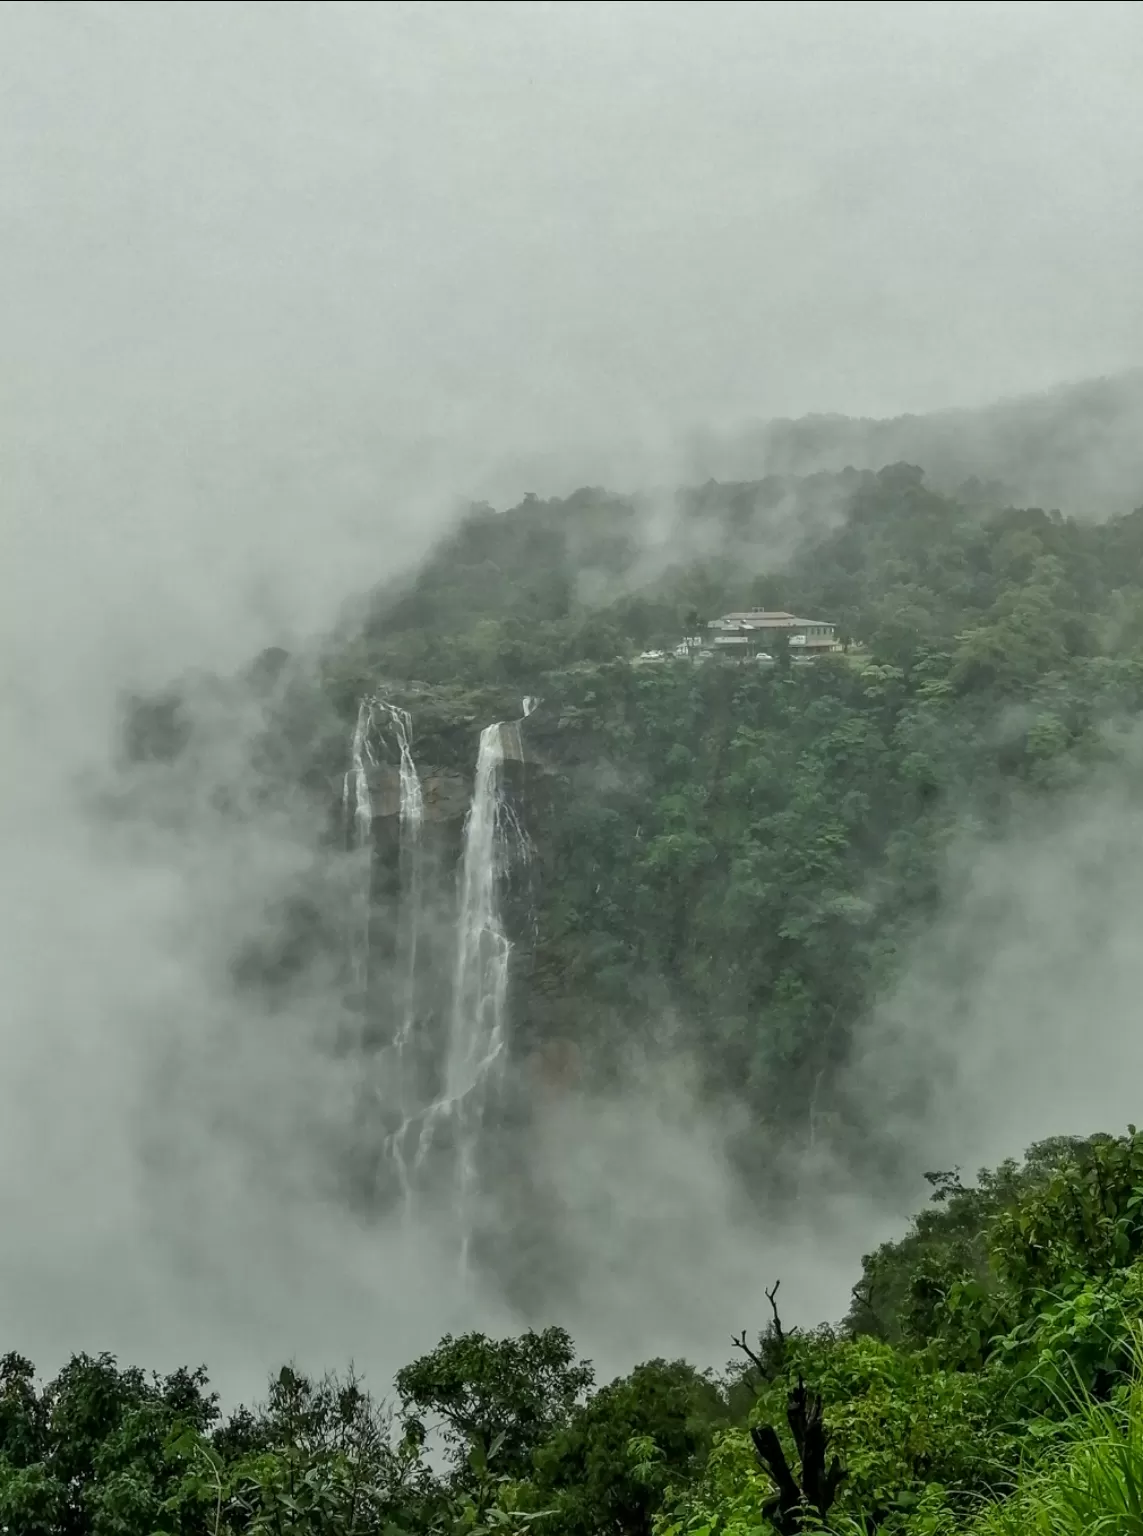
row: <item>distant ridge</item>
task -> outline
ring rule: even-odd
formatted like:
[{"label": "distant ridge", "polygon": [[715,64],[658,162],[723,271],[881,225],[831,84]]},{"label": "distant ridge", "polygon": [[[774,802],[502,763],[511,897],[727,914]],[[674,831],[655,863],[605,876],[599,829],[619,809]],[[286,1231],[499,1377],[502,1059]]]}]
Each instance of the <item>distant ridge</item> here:
[{"label": "distant ridge", "polygon": [[973,479],[988,485],[991,499],[1060,509],[1078,517],[1102,517],[1143,506],[1143,367],[1110,376],[1059,386],[1048,391],[988,405],[882,419],[820,414],[755,423],[730,432],[702,434],[694,441],[693,478],[741,481],[772,474],[799,476],[851,467],[876,470],[901,460],[922,466],[932,487],[952,493]]}]

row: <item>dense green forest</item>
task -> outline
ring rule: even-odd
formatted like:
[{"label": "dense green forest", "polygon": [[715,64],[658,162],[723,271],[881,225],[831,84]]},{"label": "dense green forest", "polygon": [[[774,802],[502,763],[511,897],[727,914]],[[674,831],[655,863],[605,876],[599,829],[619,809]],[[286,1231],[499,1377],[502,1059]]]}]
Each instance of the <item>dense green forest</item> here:
[{"label": "dense green forest", "polygon": [[266,1403],[222,1416],[201,1370],[151,1378],[108,1357],[76,1356],[48,1386],[38,1386],[31,1363],[13,1353],[0,1360],[0,1529],[12,1536],[247,1536],[553,1531],[573,1536],[675,1536],[828,1530],[993,1535],[1139,1530],[1143,1474],[1143,1136],[1049,1142],[967,1186],[953,1174],[932,1173],[933,1202],[903,1239],[869,1256],[846,1323],[813,1331],[782,1327],[779,1286],[758,1281],[765,1326],[734,1340],[738,1357],[721,1373],[701,1373],[682,1361],[652,1360],[603,1385],[557,1326],[495,1341],[479,1334],[450,1337],[397,1373],[393,1401],[379,1404],[352,1375],[315,1381],[287,1366],[271,1382]]},{"label": "dense green forest", "polygon": [[[554,1325],[506,1339],[452,1336],[399,1373],[390,1405],[376,1404],[353,1378],[313,1381],[284,1369],[263,1406],[221,1418],[201,1373],[153,1379],[108,1359],[77,1358],[47,1387],[18,1355],[5,1358],[0,1399],[0,1529],[20,1536],[189,1533],[549,1531],[578,1536],[682,1536],[815,1529],[928,1533],[1143,1530],[1143,1139],[1135,1133],[1046,1142],[966,1183],[881,1134],[884,1104],[854,1091],[849,1065],[908,948],[943,910],[949,840],[967,823],[984,840],[1042,824],[1063,797],[1128,760],[1143,699],[1143,511],[1092,524],[1049,510],[1011,507],[978,481],[939,495],[905,463],[880,471],[707,485],[668,497],[626,498],[590,490],[501,512],[476,507],[407,586],[380,589],[312,664],[268,654],[246,681],[267,702],[259,764],[265,786],[300,785],[320,804],[334,800],[359,697],[378,688],[413,711],[418,760],[470,771],[479,728],[538,695],[524,746],[544,768],[527,968],[513,982],[513,1057],[564,1048],[587,1087],[605,1082],[634,1047],[653,1053],[665,1010],[681,1021],[669,1044],[701,1062],[703,1094],[747,1107],[739,1166],[781,1199],[783,1172],[808,1139],[825,1138],[865,1180],[930,1181],[933,1199],[902,1238],[867,1255],[845,1320],[813,1330],[783,1324],[780,1276],[757,1275],[758,1314],[722,1373],[660,1359],[604,1384]],[[637,660],[725,611],[757,604],[836,624],[844,649],[806,664],[779,646],[772,664]],[[252,970],[277,985],[325,943],[321,913],[301,898],[283,905],[283,943]],[[193,736],[191,716],[175,694],[131,715],[134,756],[174,759]]]},{"label": "dense green forest", "polygon": [[[975,482],[953,499],[928,490],[921,469],[900,464],[879,472],[707,486],[649,503],[585,490],[564,503],[530,500],[504,515],[478,509],[406,590],[377,595],[372,616],[325,657],[322,694],[332,709],[327,776],[340,767],[358,696],[384,678],[412,709],[431,753],[434,715],[469,724],[456,738],[471,763],[479,724],[518,711],[522,692],[544,702],[527,724],[527,744],[555,770],[538,844],[536,944],[513,1001],[515,1051],[559,1041],[588,1075],[605,1076],[624,1052],[646,1047],[667,1010],[679,1021],[672,1048],[692,1051],[712,1097],[731,1092],[753,1112],[742,1155],[751,1168],[824,1131],[884,1176],[895,1155],[876,1135],[882,1106],[853,1093],[846,1067],[903,954],[942,909],[949,839],[966,824],[987,839],[1036,823],[1052,800],[1125,757],[1143,698],[1143,511],[1094,525],[1042,510],[997,506]],[[836,623],[847,650],[801,666],[779,653],[774,666],[631,663],[645,646],[668,646],[707,618],[754,604]]]}]

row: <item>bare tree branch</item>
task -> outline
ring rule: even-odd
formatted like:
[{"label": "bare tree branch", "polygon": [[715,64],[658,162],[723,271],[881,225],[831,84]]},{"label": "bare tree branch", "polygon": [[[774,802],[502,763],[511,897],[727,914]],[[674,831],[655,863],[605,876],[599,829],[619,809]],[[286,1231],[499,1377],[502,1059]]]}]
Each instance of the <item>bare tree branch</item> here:
[{"label": "bare tree branch", "polygon": [[776,1296],[781,1283],[779,1278],[772,1287],[764,1292],[771,1308],[773,1319],[771,1331],[775,1346],[775,1359],[768,1366],[758,1353],[748,1344],[745,1329],[739,1337],[731,1336],[734,1347],[742,1351],[748,1358],[758,1373],[761,1383],[769,1381],[776,1374],[775,1365],[780,1369],[784,1361],[787,1340],[782,1325],[776,1302]]},{"label": "bare tree branch", "polygon": [[774,1284],[772,1288],[765,1293],[770,1304],[773,1317],[774,1334],[780,1350],[784,1353],[786,1340],[776,1303],[776,1296],[781,1283],[779,1278]]},{"label": "bare tree branch", "polygon": [[761,1379],[761,1385],[766,1382],[766,1369],[761,1359],[748,1343],[744,1329],[740,1337],[731,1336],[732,1345],[744,1352],[757,1371]]}]

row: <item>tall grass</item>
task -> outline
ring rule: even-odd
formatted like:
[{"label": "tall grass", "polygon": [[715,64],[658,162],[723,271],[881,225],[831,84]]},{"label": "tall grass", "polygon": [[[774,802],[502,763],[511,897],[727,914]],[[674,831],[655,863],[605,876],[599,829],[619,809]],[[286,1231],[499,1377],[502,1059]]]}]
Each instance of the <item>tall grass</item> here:
[{"label": "tall grass", "polygon": [[[1038,1449],[1015,1476],[1015,1490],[1006,1498],[984,1506],[967,1526],[954,1519],[943,1499],[888,1528],[909,1536],[1143,1536],[1143,1323],[1123,1320],[1132,1342],[1132,1378],[1109,1402],[1097,1402],[1081,1381],[1053,1389],[1060,1411],[1046,1442],[1037,1436]],[[837,1514],[827,1528],[834,1536],[875,1536],[876,1527],[867,1520]]]},{"label": "tall grass", "polygon": [[1078,1380],[1068,1391],[1059,1393],[1059,1404],[1066,1414],[1055,1449],[1025,1471],[1011,1497],[987,1509],[974,1524],[971,1536],[1102,1536],[1143,1536],[1143,1328],[1137,1319],[1123,1319],[1131,1341],[1132,1366],[1130,1382],[1109,1402],[1097,1402]]},{"label": "tall grass", "polygon": [[1143,1536],[1143,1384],[1137,1379],[1121,1402],[1101,1405],[1088,1399],[1068,1421],[1065,1439],[1053,1456],[1020,1482],[1012,1497],[989,1509],[974,1526],[974,1536],[1103,1536]]}]

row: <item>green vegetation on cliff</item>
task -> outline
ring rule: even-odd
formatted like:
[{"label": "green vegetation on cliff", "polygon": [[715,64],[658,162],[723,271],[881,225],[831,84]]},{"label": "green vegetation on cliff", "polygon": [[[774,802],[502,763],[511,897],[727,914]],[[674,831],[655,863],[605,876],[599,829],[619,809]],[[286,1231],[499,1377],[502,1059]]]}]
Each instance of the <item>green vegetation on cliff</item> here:
[{"label": "green vegetation on cliff", "polygon": [[[554,778],[541,816],[535,951],[513,997],[516,1050],[560,1041],[588,1071],[604,1072],[671,1013],[714,1093],[746,1097],[757,1132],[788,1141],[825,1126],[868,1153],[870,1108],[846,1099],[842,1078],[875,1002],[895,976],[902,951],[940,911],[950,836],[967,823],[985,838],[1009,831],[1125,752],[1143,699],[1143,511],[1094,526],[1040,510],[994,507],[980,494],[960,501],[930,492],[919,469],[899,464],[883,471],[703,488],[647,503],[584,490],[565,502],[528,501],[503,515],[480,508],[444,543],[407,592],[379,593],[369,622],[326,655],[323,678],[345,739],[359,693],[388,679],[413,710],[419,759],[439,756],[450,718],[471,763],[478,726],[532,693],[544,701],[525,729],[526,749]],[[774,666],[676,660],[633,666],[640,649],[671,644],[700,620],[755,603],[833,621],[848,649],[800,666],[780,652]]]},{"label": "green vegetation on cliff", "polygon": [[[513,1056],[560,1047],[589,1087],[638,1045],[650,1050],[669,1011],[714,1100],[732,1097],[749,1111],[738,1152],[754,1176],[766,1152],[825,1136],[856,1163],[894,1154],[877,1130],[883,1106],[855,1095],[847,1070],[907,948],[943,911],[949,841],[966,821],[985,839],[1049,817],[1063,795],[1128,760],[1143,699],[1143,511],[1098,525],[929,490],[920,471],[901,464],[880,472],[702,488],[663,504],[596,494],[472,514],[406,590],[378,593],[367,623],[326,650],[317,676],[283,665],[266,678],[265,777],[334,795],[359,695],[380,688],[413,711],[419,766],[442,774],[466,772],[482,723],[515,714],[524,693],[544,701],[522,728],[539,822],[528,967],[513,978]],[[781,1326],[780,1291],[721,1376],[660,1359],[602,1386],[559,1327],[504,1340],[452,1336],[398,1374],[393,1412],[379,1410],[355,1383],[276,1377],[266,1407],[221,1421],[198,1375],[151,1381],[108,1360],[77,1359],[47,1388],[13,1355],[0,1376],[0,1531],[81,1535],[545,1531],[580,1536],[731,1536],[819,1529],[936,1535],[1141,1529],[1143,1418],[1139,1323],[1143,1294],[1143,1139],[1059,1137],[965,1184],[955,1172],[932,1172],[933,1201],[902,1238],[868,1253],[845,1321],[812,1331]],[[813,662],[633,664],[640,649],[666,645],[710,616],[753,604],[834,621],[847,648]],[[186,737],[175,702],[154,711],[147,750],[177,755]]]}]

